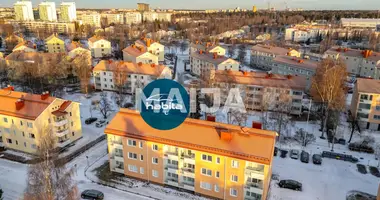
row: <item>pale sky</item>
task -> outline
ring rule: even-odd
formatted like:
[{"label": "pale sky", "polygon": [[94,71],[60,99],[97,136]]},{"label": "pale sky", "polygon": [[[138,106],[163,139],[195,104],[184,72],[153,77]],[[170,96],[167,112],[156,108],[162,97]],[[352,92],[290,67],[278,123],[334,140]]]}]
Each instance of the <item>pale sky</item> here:
[{"label": "pale sky", "polygon": [[[335,10],[339,9],[344,10],[380,10],[380,0],[286,0],[288,1],[282,0],[76,0],[77,8],[136,8],[137,1],[138,2],[151,4],[151,8],[158,8],[191,9],[222,9],[240,7],[240,8],[251,9],[253,5],[257,5],[258,9],[263,9],[268,7],[268,2],[270,2],[271,6],[281,10],[285,8],[285,1],[290,8],[314,9]],[[11,7],[17,0],[0,0],[0,7]],[[34,8],[43,0],[32,0],[33,6]],[[50,0],[58,4],[63,0]],[[75,0],[66,0],[70,2]]]}]

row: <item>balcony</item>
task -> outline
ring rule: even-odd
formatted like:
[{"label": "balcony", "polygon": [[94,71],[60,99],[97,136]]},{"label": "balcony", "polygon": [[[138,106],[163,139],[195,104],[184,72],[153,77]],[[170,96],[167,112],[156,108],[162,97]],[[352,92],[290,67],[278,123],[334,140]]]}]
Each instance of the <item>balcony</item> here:
[{"label": "balcony", "polygon": [[194,178],[195,176],[195,170],[191,168],[182,168],[183,177],[184,176]]},{"label": "balcony", "polygon": [[171,160],[178,160],[178,151],[175,152],[167,151],[164,156]]},{"label": "balcony", "polygon": [[124,161],[123,155],[119,153],[115,153],[114,156],[114,160],[121,162],[125,162]]},{"label": "balcony", "polygon": [[56,133],[57,138],[58,137],[62,137],[69,133],[69,130],[67,129],[63,129],[65,130],[57,130]]},{"label": "balcony", "polygon": [[66,119],[64,119],[59,121],[57,120],[55,121],[54,126],[59,127],[64,125],[67,124],[68,120]]},{"label": "balcony", "polygon": [[179,186],[178,181],[177,179],[167,179],[166,182],[167,184],[173,186],[178,187]]},{"label": "balcony", "polygon": [[358,111],[358,112],[368,114],[370,113],[370,109],[359,108]]},{"label": "balcony", "polygon": [[110,142],[113,147],[119,149],[123,149],[122,141],[120,140],[111,140]]},{"label": "balcony", "polygon": [[245,186],[246,191],[248,191],[252,193],[261,194],[263,194],[263,190],[259,188],[247,186]]},{"label": "balcony", "polygon": [[186,184],[182,187],[187,190],[194,191],[195,190],[194,186],[188,185]]},{"label": "balcony", "polygon": [[116,167],[117,168],[113,168],[113,171],[124,174],[124,169]]},{"label": "balcony", "polygon": [[171,173],[178,174],[179,173],[178,170],[178,166],[169,164],[170,165],[166,165],[165,167],[165,171],[166,170]]},{"label": "balcony", "polygon": [[72,142],[70,140],[66,140],[64,141],[59,141],[57,142],[57,146],[62,148],[66,146]]},{"label": "balcony", "polygon": [[259,183],[248,182],[247,180],[246,184],[246,188],[255,187],[253,188],[261,189],[262,191],[263,187],[262,182],[261,184]]}]

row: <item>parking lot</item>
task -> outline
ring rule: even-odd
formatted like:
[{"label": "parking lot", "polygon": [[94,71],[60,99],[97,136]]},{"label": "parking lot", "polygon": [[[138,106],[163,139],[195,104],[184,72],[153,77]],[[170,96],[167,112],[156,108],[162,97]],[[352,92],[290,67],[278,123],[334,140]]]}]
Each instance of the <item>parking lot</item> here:
[{"label": "parking lot", "polygon": [[302,191],[294,191],[292,190],[279,188],[277,180],[272,180],[269,198],[271,200],[345,200],[348,192],[354,190],[365,192],[371,194],[376,195],[380,179],[369,173],[366,174],[362,174],[357,171],[357,167],[355,163],[345,161],[326,158],[322,158],[322,165],[316,165],[312,163],[311,153],[309,163],[305,163],[301,162],[299,157],[297,160],[289,158],[289,151],[286,158],[281,158],[279,153],[274,159],[273,164],[273,174],[279,176],[279,180],[288,179],[296,180],[302,184]]}]

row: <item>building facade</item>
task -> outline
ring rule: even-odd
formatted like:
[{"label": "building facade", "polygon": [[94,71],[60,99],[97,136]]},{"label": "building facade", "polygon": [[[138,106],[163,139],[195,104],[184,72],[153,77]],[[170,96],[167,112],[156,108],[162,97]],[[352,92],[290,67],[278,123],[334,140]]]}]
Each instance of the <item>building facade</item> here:
[{"label": "building facade", "polygon": [[58,34],[54,34],[45,39],[45,45],[47,52],[52,53],[59,53],[66,52],[65,46],[65,42],[56,35]]},{"label": "building facade", "polygon": [[251,64],[259,68],[266,70],[271,70],[273,62],[273,58],[274,59],[278,56],[286,56],[284,55],[295,57],[299,57],[301,56],[300,52],[297,51],[293,49],[288,49],[266,45],[262,45],[260,44],[252,47],[251,52]]},{"label": "building facade", "polygon": [[159,12],[157,13],[158,15],[158,19],[159,21],[163,21],[170,22],[171,20],[172,13],[163,12]]},{"label": "building facade", "polygon": [[124,49],[123,50],[123,60],[127,62],[137,63],[150,64],[154,64],[158,65],[159,64],[157,55],[153,55],[153,54],[135,46],[136,45],[132,45]]},{"label": "building facade", "polygon": [[339,59],[343,60],[346,65],[348,73],[356,75],[362,77],[368,77],[376,79],[380,79],[380,73],[379,69],[380,65],[380,52],[374,52],[370,50],[363,50],[365,51],[354,49],[335,47],[333,47],[325,52],[324,57],[326,58]]},{"label": "building facade", "polygon": [[125,15],[125,23],[130,25],[133,24],[140,24],[142,21],[142,16],[140,12],[126,12]]},{"label": "building facade", "polygon": [[34,32],[37,30],[44,30],[46,34],[51,33],[61,33],[68,34],[75,33],[75,23],[52,22],[37,21],[9,21],[11,22],[7,22],[15,26],[20,27],[30,32]]},{"label": "building facade", "polygon": [[[116,91],[119,89],[115,86],[125,81],[124,91],[128,93],[134,93],[136,88],[143,88],[152,81],[157,79],[164,78],[168,79],[172,77],[171,70],[167,67],[162,65],[142,64],[130,63],[132,62],[115,61],[109,60],[111,61],[102,60],[95,66],[93,71],[95,87],[96,90],[111,90]],[[116,76],[126,78],[118,83],[114,83],[117,81],[114,79],[119,79],[120,78]]]},{"label": "building facade", "polygon": [[[144,180],[162,185],[167,185],[208,197],[219,199],[237,199],[264,200],[267,196],[272,169],[272,158],[276,136],[275,132],[218,123],[192,119],[186,119],[184,123],[175,129],[163,132],[150,127],[145,123],[138,112],[122,108],[105,130],[108,142],[110,170],[130,177]],[[231,148],[232,145],[239,148]]]},{"label": "building facade", "polygon": [[114,24],[124,24],[124,15],[119,13],[103,13],[105,14],[101,14],[101,17],[106,20],[107,24],[107,25]]},{"label": "building facade", "polygon": [[193,53],[190,54],[190,71],[194,74],[201,77],[203,79],[208,79],[210,75],[211,74],[209,74],[211,70],[227,70],[238,71],[239,69],[240,63],[232,59],[222,56],[217,55],[217,53],[207,53],[200,50],[199,52]]},{"label": "building facade", "polygon": [[150,11],[149,4],[141,3],[137,3],[138,7],[137,10],[141,12],[145,12]]},{"label": "building facade", "polygon": [[44,1],[46,2],[41,2],[39,5],[39,14],[40,20],[45,21],[56,22],[57,20],[57,14],[55,4],[55,2],[48,2]]},{"label": "building facade", "polygon": [[143,15],[143,21],[153,22],[154,21],[158,20],[158,13],[154,12],[144,12]]},{"label": "building facade", "polygon": [[368,28],[375,29],[378,24],[380,24],[380,19],[373,19],[355,18],[342,18],[341,21],[341,25],[342,27],[355,28]]},{"label": "building facade", "polygon": [[34,16],[33,12],[32,3],[31,1],[18,1],[14,4],[15,20],[20,21],[32,21],[34,20]]},{"label": "building facade", "polygon": [[286,56],[276,56],[273,60],[271,68],[271,72],[275,74],[303,76],[310,80],[315,73],[319,62],[311,60],[307,59],[301,59],[296,57]]},{"label": "building facade", "polygon": [[62,2],[60,6],[60,21],[65,22],[73,22],[77,20],[76,7],[76,6],[75,2]]},{"label": "building facade", "polygon": [[96,58],[100,58],[111,54],[112,52],[111,42],[110,42],[102,37],[92,36],[94,37],[89,38],[88,41],[89,49],[91,50],[92,56]]},{"label": "building facade", "polygon": [[210,76],[211,84],[215,87],[221,89],[221,103],[224,103],[227,99],[229,93],[229,89],[234,88],[239,88],[246,109],[250,110],[271,111],[279,111],[295,115],[298,115],[302,113],[302,101],[304,93],[309,87],[308,83],[305,77],[284,75],[270,74],[263,72],[246,72],[226,70],[212,70]]},{"label": "building facade", "polygon": [[226,49],[218,45],[216,45],[210,42],[203,43],[198,41],[194,42],[196,43],[191,43],[190,46],[190,53],[195,53],[200,51],[201,49],[203,52],[216,53],[220,56],[225,56],[226,54]]},{"label": "building facade", "polygon": [[378,80],[370,79],[358,78],[355,84],[354,91],[352,96],[351,105],[351,111],[352,115],[356,116],[359,121],[360,121],[359,125],[364,129],[368,129],[373,130],[380,131],[380,89],[379,91],[380,81]]},{"label": "building facade", "polygon": [[101,27],[101,15],[98,13],[87,13],[82,15],[81,16],[82,24],[87,25],[87,24],[95,27]]},{"label": "building facade", "polygon": [[135,46],[156,56],[157,56],[159,62],[163,62],[164,60],[164,52],[165,46],[149,38],[145,38],[141,40],[138,40],[135,42]]},{"label": "building facade", "polygon": [[49,96],[48,92],[38,95],[19,92],[14,91],[13,86],[0,90],[0,97],[2,104],[0,111],[0,126],[2,142],[5,147],[11,149],[33,154],[37,153],[37,149],[39,145],[40,133],[49,129],[56,137],[56,147],[64,147],[77,140],[82,136],[82,130],[81,125],[79,103],[69,101]]}]

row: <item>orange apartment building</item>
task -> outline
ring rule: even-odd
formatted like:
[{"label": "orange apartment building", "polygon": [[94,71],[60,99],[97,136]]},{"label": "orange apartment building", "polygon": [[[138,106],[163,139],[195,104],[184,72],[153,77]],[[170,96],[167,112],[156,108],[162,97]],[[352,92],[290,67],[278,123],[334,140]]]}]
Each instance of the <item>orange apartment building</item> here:
[{"label": "orange apartment building", "polygon": [[362,78],[358,78],[355,85],[354,90],[352,97],[351,104],[351,111],[354,116],[357,116],[360,121],[360,125],[364,128],[367,129],[380,131],[380,80],[368,79]]},{"label": "orange apartment building", "polygon": [[236,199],[257,200],[266,199],[272,171],[271,167],[276,135],[276,132],[187,118],[185,122],[175,129],[163,131],[152,128],[143,120],[138,111],[121,109],[105,129],[107,135],[109,154],[110,170],[130,177],[163,185],[171,186],[201,195],[218,199]]}]

